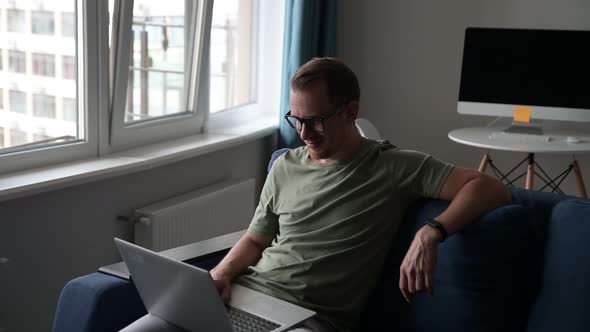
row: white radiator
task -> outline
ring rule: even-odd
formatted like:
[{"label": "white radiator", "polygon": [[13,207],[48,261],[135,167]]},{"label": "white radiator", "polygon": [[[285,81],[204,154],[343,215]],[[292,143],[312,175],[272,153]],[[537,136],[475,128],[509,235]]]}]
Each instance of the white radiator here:
[{"label": "white radiator", "polygon": [[156,251],[160,251],[226,234],[247,228],[254,212],[255,204],[255,179],[250,179],[240,182],[224,182],[168,199],[136,210],[135,215],[138,221],[135,225],[135,243],[139,245]]}]

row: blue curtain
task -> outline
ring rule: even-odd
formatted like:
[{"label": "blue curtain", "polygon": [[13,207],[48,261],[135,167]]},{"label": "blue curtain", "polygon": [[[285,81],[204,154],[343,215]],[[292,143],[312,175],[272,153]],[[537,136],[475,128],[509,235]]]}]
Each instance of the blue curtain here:
[{"label": "blue curtain", "polygon": [[287,147],[292,148],[304,145],[298,135],[288,124],[283,117],[290,109],[290,81],[298,67],[314,57],[336,56],[336,28],[337,0],[285,0],[285,20],[282,77],[279,136],[279,148]]}]

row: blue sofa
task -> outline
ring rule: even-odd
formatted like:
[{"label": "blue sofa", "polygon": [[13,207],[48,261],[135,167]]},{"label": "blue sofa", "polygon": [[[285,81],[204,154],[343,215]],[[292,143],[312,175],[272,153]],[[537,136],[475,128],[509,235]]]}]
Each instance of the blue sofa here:
[{"label": "blue sofa", "polygon": [[[512,188],[513,198],[512,204],[491,211],[478,221],[439,245],[439,250],[433,296],[418,293],[410,305],[404,301],[398,288],[399,266],[413,236],[427,218],[435,216],[448,205],[445,201],[425,199],[416,202],[407,213],[405,221],[396,239],[392,239],[392,246],[378,287],[370,298],[362,319],[362,331],[590,331],[590,201],[548,193]],[[74,279],[65,286],[59,299],[53,327],[54,331],[98,332],[117,331],[145,314],[145,310],[131,281],[98,272]],[[214,266],[228,250],[193,258],[189,263],[208,269]]]}]

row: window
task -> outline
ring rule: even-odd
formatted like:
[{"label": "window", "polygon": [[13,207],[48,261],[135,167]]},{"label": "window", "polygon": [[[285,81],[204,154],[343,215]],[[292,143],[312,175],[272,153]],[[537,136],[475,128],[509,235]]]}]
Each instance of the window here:
[{"label": "window", "polygon": [[32,58],[33,74],[36,75],[55,77],[55,55],[51,54],[33,53]]},{"label": "window", "polygon": [[[39,1],[12,1],[0,3],[0,11],[6,13],[8,31],[23,34],[0,32],[5,44],[7,61],[4,68],[13,74],[4,75],[6,95],[3,105],[6,112],[0,112],[0,124],[4,129],[4,144],[0,149],[0,172],[5,172],[110,153],[120,150],[200,133],[205,123],[212,123],[243,109],[251,109],[261,102],[261,91],[278,97],[279,93],[262,84],[260,78],[265,69],[280,73],[281,55],[266,56],[257,40],[263,41],[268,49],[282,50],[258,35],[265,33],[280,35],[282,26],[279,21],[281,6],[274,1],[244,0],[221,0],[215,1],[157,0],[43,0]],[[109,16],[109,5],[113,14],[111,25],[103,24]],[[275,8],[275,12],[263,12],[264,7]],[[209,113],[218,116],[206,122]],[[240,124],[245,117],[237,117]],[[39,144],[26,144],[31,140]],[[202,61],[210,57],[208,64]]]},{"label": "window", "polygon": [[77,111],[76,100],[73,98],[68,98],[64,97],[62,103],[62,108],[63,120],[72,122],[76,122],[77,120]]},{"label": "window", "polygon": [[76,58],[73,56],[62,56],[62,78],[65,79],[74,80],[76,77]]},{"label": "window", "polygon": [[214,2],[210,55],[211,66],[210,79],[211,85],[210,94],[211,112],[214,113],[226,109],[250,103],[255,100],[256,90],[256,48],[255,27],[253,17],[255,0],[228,0]]},{"label": "window", "polygon": [[[131,40],[131,48],[132,56],[129,60],[129,73],[125,122],[131,122],[171,114],[185,112],[185,106],[182,99],[185,82],[185,33],[186,29],[185,18],[185,0],[171,0],[164,3],[157,0],[134,0]],[[154,15],[150,13],[161,13],[166,11],[167,15]]]},{"label": "window", "polygon": [[37,34],[54,35],[54,12],[46,11],[32,11],[31,14],[32,33]]},{"label": "window", "polygon": [[51,137],[46,135],[42,133],[34,133],[33,136],[33,141],[37,143],[41,143],[43,142],[51,139]]},{"label": "window", "polygon": [[14,32],[25,33],[25,14],[24,10],[16,9],[6,9],[7,31],[10,32]]},{"label": "window", "polygon": [[9,110],[12,112],[20,113],[25,114],[27,113],[27,100],[26,93],[21,91],[11,90],[9,92]]},{"label": "window", "polygon": [[4,131],[5,133],[4,127],[0,127],[0,148],[4,148],[5,146],[5,136]]},{"label": "window", "polygon": [[3,60],[4,58],[3,53],[3,49],[0,49],[0,70],[3,70],[4,65],[3,64]]},{"label": "window", "polygon": [[13,50],[8,50],[8,67],[10,71],[18,73],[26,73],[26,56],[25,52],[21,51]]},{"label": "window", "polygon": [[4,89],[0,89],[0,109],[4,109]]},{"label": "window", "polygon": [[198,1],[170,0],[165,2],[158,0],[136,0],[132,3],[124,1],[110,3],[114,6],[120,4],[119,13],[132,12],[129,16],[119,15],[119,21],[114,23],[113,29],[119,32],[116,39],[120,42],[113,45],[115,68],[127,68],[126,72],[120,71],[115,73],[113,87],[113,110],[111,140],[115,145],[139,145],[198,133],[208,110],[206,97],[207,85],[202,79],[206,69],[201,63],[208,46],[200,36],[210,34],[205,18],[212,13],[212,0]]},{"label": "window", "polygon": [[62,20],[62,36],[67,37],[75,37],[75,17],[74,13],[70,12],[62,12],[61,16]]},{"label": "window", "polygon": [[[99,36],[99,12],[100,1],[82,0],[45,0],[41,1],[12,1],[0,3],[0,10],[7,13],[7,30],[23,34],[18,36],[0,31],[0,37],[13,50],[7,50],[7,71],[20,73],[22,75],[5,75],[4,80],[7,87],[5,108],[6,112],[0,112],[0,126],[5,127],[5,144],[0,150],[0,172],[6,172],[71,160],[96,156],[98,148],[98,101],[108,99],[108,94],[98,88]],[[72,35],[68,38],[63,38],[62,33]],[[40,75],[52,79],[39,79]],[[64,98],[70,99],[63,105]],[[85,107],[75,107],[79,104]]]},{"label": "window", "polygon": [[42,94],[33,94],[33,113],[35,117],[56,118],[55,105],[55,97]]},{"label": "window", "polygon": [[11,129],[10,132],[10,146],[12,147],[16,147],[29,143],[28,139],[27,138],[27,133],[19,129]]}]

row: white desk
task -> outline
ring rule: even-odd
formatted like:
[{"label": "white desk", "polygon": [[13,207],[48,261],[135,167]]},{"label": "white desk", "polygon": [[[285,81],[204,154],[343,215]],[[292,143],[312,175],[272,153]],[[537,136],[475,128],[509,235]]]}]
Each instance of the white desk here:
[{"label": "white desk", "polygon": [[[549,186],[558,191],[560,182],[573,170],[575,174],[580,197],[588,198],[580,169],[575,157],[567,170],[554,179],[550,178],[534,160],[534,153],[565,153],[569,154],[582,153],[590,153],[590,135],[586,133],[570,133],[563,131],[555,130],[551,132],[545,132],[544,136],[502,133],[503,128],[495,127],[459,128],[448,133],[448,137],[455,142],[471,146],[494,150],[521,152],[527,153],[527,167],[525,188],[533,189],[535,175],[539,177]],[[484,155],[479,167],[480,172],[485,172],[487,166],[491,163],[495,171],[500,171],[492,163],[489,152]],[[566,141],[568,137],[574,137],[579,141],[575,143]],[[506,179],[509,174],[517,168],[520,164],[506,175],[502,175],[502,180]],[[535,172],[535,166],[539,167],[542,173]],[[512,184],[513,180],[508,183]]]}]

